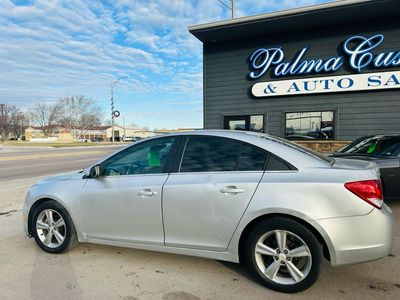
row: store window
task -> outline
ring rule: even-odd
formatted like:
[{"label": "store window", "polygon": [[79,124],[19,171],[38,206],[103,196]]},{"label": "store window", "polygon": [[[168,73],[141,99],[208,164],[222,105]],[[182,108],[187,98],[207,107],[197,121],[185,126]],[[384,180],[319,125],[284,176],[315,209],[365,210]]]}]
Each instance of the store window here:
[{"label": "store window", "polygon": [[224,129],[235,130],[255,131],[256,132],[264,132],[264,115],[242,115],[240,116],[225,116],[224,119]]},{"label": "store window", "polygon": [[321,140],[328,139],[334,139],[334,130],[335,126],[334,121],[334,111],[315,111],[313,112],[296,112],[286,113],[286,138],[295,140],[298,139],[304,139],[308,140],[317,139]]}]

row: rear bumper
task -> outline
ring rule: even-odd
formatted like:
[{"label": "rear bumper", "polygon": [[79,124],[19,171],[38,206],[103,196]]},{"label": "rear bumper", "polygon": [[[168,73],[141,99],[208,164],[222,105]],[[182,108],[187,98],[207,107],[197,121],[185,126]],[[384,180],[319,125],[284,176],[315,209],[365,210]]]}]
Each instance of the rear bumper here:
[{"label": "rear bumper", "polygon": [[368,215],[360,216],[337,218],[323,219],[317,221],[330,239],[333,246],[333,251],[330,251],[331,261],[332,266],[335,266],[365,262],[382,258],[388,255],[391,251],[394,237],[394,219],[391,211],[389,207],[384,205],[381,210],[377,209],[373,209]]}]

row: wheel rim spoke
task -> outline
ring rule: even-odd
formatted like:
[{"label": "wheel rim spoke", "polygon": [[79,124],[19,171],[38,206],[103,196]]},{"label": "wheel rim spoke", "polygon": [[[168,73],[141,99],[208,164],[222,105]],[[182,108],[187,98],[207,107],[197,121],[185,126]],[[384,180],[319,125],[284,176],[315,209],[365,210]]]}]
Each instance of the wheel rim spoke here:
[{"label": "wheel rim spoke", "polygon": [[64,226],[65,224],[64,220],[61,218],[59,220],[55,222],[53,226],[56,228],[58,228]]},{"label": "wheel rim spoke", "polygon": [[55,229],[54,234],[54,235],[56,239],[59,244],[62,244],[63,240],[64,242],[64,237],[57,231]]},{"label": "wheel rim spoke", "polygon": [[48,246],[52,243],[52,239],[53,235],[52,231],[49,231],[47,235],[43,241],[43,243],[47,246]]},{"label": "wheel rim spoke", "polygon": [[311,256],[311,255],[308,249],[304,245],[297,248],[293,249],[289,251],[287,256],[290,257],[306,257]]},{"label": "wheel rim spoke", "polygon": [[267,276],[270,280],[274,280],[279,270],[281,265],[279,261],[275,261],[269,265],[265,270],[264,272],[265,276]]},{"label": "wheel rim spoke", "polygon": [[262,255],[272,256],[276,256],[277,254],[275,250],[262,243],[257,243],[256,248],[256,253],[258,253]]},{"label": "wheel rim spoke", "polygon": [[48,230],[50,226],[44,222],[39,220],[38,220],[36,224],[36,228],[39,229],[43,229]]},{"label": "wheel rim spoke", "polygon": [[52,224],[54,222],[53,219],[53,211],[49,209],[48,209],[44,211],[46,212],[45,213],[47,220],[48,224]]},{"label": "wheel rim spoke", "polygon": [[287,237],[286,231],[280,230],[279,230],[275,232],[275,236],[278,247],[280,251],[284,251],[284,250],[286,247],[286,235]]},{"label": "wheel rim spoke", "polygon": [[304,274],[290,261],[287,261],[286,264],[288,270],[292,278],[295,282],[299,282],[300,281],[304,278]]}]

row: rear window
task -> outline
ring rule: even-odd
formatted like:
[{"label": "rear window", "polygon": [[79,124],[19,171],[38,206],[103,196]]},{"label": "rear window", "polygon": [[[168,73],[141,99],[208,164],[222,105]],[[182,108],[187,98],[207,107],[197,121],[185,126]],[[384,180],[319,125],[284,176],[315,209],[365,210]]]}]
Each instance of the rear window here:
[{"label": "rear window", "polygon": [[272,154],[270,158],[269,158],[267,166],[266,171],[285,171],[292,170],[295,168],[291,166],[288,163],[277,157],[273,155]]},{"label": "rear window", "polygon": [[317,159],[321,160],[332,165],[333,164],[335,160],[322,154],[312,150],[303,146],[287,140],[278,137],[274,137],[264,134],[258,134],[259,138],[264,138],[284,145],[290,147],[294,149],[302,152]]}]

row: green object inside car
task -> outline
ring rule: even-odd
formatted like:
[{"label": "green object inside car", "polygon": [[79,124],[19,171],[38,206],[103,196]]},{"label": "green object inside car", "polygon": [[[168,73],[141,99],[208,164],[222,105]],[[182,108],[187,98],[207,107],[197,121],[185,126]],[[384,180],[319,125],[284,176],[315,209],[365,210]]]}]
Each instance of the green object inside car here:
[{"label": "green object inside car", "polygon": [[376,143],[372,144],[368,147],[367,154],[371,154],[375,151],[377,147]]},{"label": "green object inside car", "polygon": [[148,166],[151,167],[159,167],[160,165],[160,147],[151,147],[148,156]]}]

